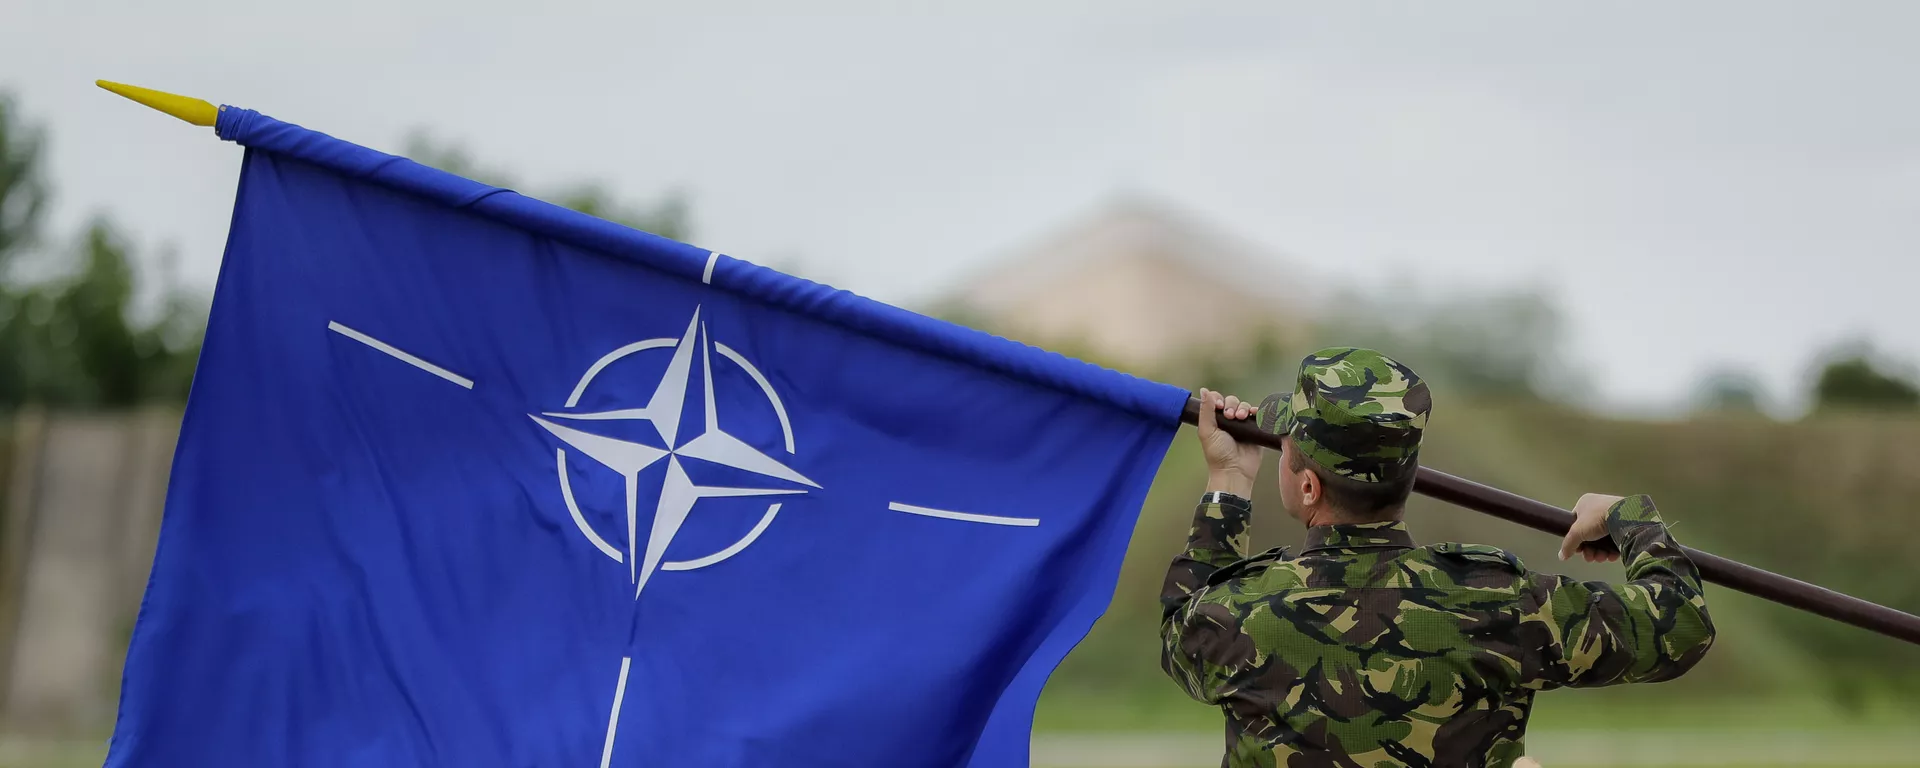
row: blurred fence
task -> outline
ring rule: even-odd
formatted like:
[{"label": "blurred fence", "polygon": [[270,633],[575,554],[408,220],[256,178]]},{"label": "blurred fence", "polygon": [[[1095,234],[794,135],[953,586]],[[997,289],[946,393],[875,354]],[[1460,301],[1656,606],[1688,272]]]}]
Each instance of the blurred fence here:
[{"label": "blurred fence", "polygon": [[52,735],[95,731],[112,723],[126,642],[141,600],[152,559],[179,422],[178,410],[157,409],[122,413],[18,413],[11,419],[0,527],[0,731]]}]

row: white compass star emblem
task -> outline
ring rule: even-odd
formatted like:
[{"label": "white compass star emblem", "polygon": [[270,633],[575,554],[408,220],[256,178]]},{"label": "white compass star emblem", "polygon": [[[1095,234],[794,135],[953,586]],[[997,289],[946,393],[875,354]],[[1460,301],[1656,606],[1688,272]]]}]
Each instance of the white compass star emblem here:
[{"label": "white compass star emblem", "polygon": [[[562,410],[526,415],[566,445],[555,452],[559,490],[573,521],[592,546],[612,560],[628,564],[635,600],[656,571],[699,569],[730,558],[755,541],[779,512],[781,503],[771,503],[757,525],[749,533],[721,551],[690,561],[667,561],[664,556],[699,500],[727,497],[775,497],[801,494],[822,486],[720,428],[710,358],[715,351],[753,379],[770,404],[781,426],[786,454],[795,454],[795,434],[781,399],[769,380],[749,360],[721,342],[711,342],[697,306],[684,334],[678,338],[653,338],[631,343],[604,355],[582,375]],[[627,544],[625,553],[607,542],[580,511],[568,482],[568,449],[582,453],[624,478]],[[671,360],[644,407],[591,412],[577,410],[581,398],[600,371],[632,353],[672,348]],[[341,322],[329,320],[328,330],[469,392],[478,382]],[[1041,524],[1040,519],[927,507],[892,501],[884,509],[920,518],[1029,529]],[[692,459],[728,467],[769,481],[749,487],[699,485],[693,482],[681,460]],[[623,655],[613,691],[599,766],[610,767],[633,657]],[[650,529],[642,537],[638,520],[640,473],[665,459],[666,468]],[[594,422],[646,421],[659,437],[659,446],[592,431]],[[697,352],[704,385],[697,391],[705,410],[696,434],[683,441],[680,426],[694,392],[689,390]]]},{"label": "white compass star emblem", "polygon": [[[613,550],[609,554],[628,563],[636,598],[661,565],[663,555],[699,500],[708,498],[804,494],[804,488],[703,486],[693,483],[681,463],[682,458],[698,459],[780,481],[815,488],[821,486],[720,428],[712,378],[710,343],[697,309],[678,345],[664,374],[645,407],[597,412],[548,412],[529,416],[558,439],[624,477],[628,548],[623,559]],[[639,473],[664,458],[668,465],[643,553],[636,551],[641,538],[638,531]],[[577,422],[614,421],[647,421],[655,428],[665,448],[610,437],[558,423],[554,420]],[[691,439],[681,440],[680,421],[692,393],[688,392],[696,350],[703,373],[704,429]]]}]

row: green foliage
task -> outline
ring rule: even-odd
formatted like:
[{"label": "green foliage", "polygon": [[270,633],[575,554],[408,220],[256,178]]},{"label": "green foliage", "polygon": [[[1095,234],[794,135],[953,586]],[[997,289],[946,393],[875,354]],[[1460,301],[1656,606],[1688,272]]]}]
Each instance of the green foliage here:
[{"label": "green foliage", "polygon": [[51,192],[43,176],[43,141],[40,130],[23,123],[10,96],[0,92],[0,277],[5,275],[13,257],[36,242],[43,213]]},{"label": "green foliage", "polygon": [[[619,200],[599,181],[576,182],[543,192],[534,192],[530,195],[583,213],[674,240],[686,241],[691,237],[689,208],[683,195],[674,193],[649,206],[639,206]],[[423,130],[416,130],[407,137],[402,154],[416,162],[493,186],[514,189],[518,188],[514,174],[479,164],[465,147],[438,139]]]},{"label": "green foliage", "polygon": [[1284,343],[1270,336],[1253,339],[1251,353],[1231,360],[1194,360],[1186,370],[1199,378],[1196,383],[1256,398],[1275,391],[1290,390],[1302,356],[1329,346],[1373,347],[1411,367],[1434,386],[1443,403],[1466,401],[1505,401],[1536,402],[1577,397],[1582,392],[1562,351],[1565,347],[1565,321],[1556,306],[1544,295],[1528,291],[1471,293],[1424,298],[1405,288],[1371,295],[1349,294],[1334,300],[1304,335],[1305,342]]},{"label": "green foliage", "polygon": [[1870,352],[1861,351],[1848,354],[1830,362],[1822,368],[1814,385],[1813,397],[1816,409],[1858,409],[1910,411],[1920,407],[1920,390],[1912,382],[1882,370]]},{"label": "green foliage", "polygon": [[1538,400],[1565,393],[1569,380],[1561,353],[1566,343],[1565,322],[1556,306],[1545,296],[1532,291],[1451,294],[1433,299],[1396,292],[1395,296],[1357,297],[1339,303],[1316,337],[1329,343],[1374,347],[1409,365],[1449,397],[1507,400]]},{"label": "green foliage", "polygon": [[[1914,529],[1913,503],[1920,491],[1920,418],[1837,414],[1828,418],[1787,423],[1747,418],[1718,418],[1672,423],[1644,423],[1610,420],[1576,412],[1517,413],[1507,424],[1509,438],[1561,472],[1578,475],[1592,488],[1653,495],[1681,542],[1904,611],[1920,613],[1920,582],[1884,566],[1920,561],[1920,541],[1908,534]],[[1803,612],[1762,602],[1754,632],[1775,632],[1821,668],[1810,677],[1840,701],[1858,701],[1877,691],[1911,686],[1920,667],[1920,648]],[[1725,602],[1741,599],[1720,587],[1708,599]],[[1754,646],[1758,639],[1750,634],[1726,647]]]},{"label": "green foliage", "polygon": [[91,224],[73,255],[80,267],[71,274],[41,284],[0,285],[0,406],[13,407],[28,402],[67,407],[123,407],[145,402],[183,400],[190,382],[203,322],[193,311],[199,305],[182,290],[163,288],[163,306],[157,318],[144,322],[133,321],[136,278],[128,246],[106,221]]}]

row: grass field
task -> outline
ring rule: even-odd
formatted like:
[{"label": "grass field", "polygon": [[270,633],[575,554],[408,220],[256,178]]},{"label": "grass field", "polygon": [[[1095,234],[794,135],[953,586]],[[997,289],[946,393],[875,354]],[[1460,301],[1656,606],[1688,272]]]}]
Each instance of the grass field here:
[{"label": "grass field", "polygon": [[[1529,752],[1545,766],[1723,767],[1878,768],[1920,765],[1920,715],[1900,701],[1848,711],[1808,698],[1687,699],[1649,688],[1550,692],[1539,699],[1529,738]],[[1217,765],[1221,748],[1219,715],[1205,706],[1186,701],[1168,684],[1166,693],[1149,687],[1120,687],[1095,691],[1049,688],[1036,715],[1033,768],[1201,768]],[[101,765],[105,743],[52,744],[0,741],[0,768],[91,768]]]},{"label": "grass field", "polygon": [[[1920,765],[1920,736],[1881,729],[1688,731],[1667,729],[1650,731],[1628,730],[1613,732],[1543,731],[1530,737],[1530,753],[1545,766],[1684,766],[1836,768],[1887,768]],[[1035,735],[1033,768],[1190,768],[1218,765],[1219,736],[1203,732],[1041,733]],[[0,742],[0,768],[96,768],[105,756],[101,744],[29,744]]]},{"label": "grass field", "polygon": [[[1893,700],[1848,710],[1812,697],[1689,698],[1657,685],[1611,689],[1549,692],[1540,696],[1529,732],[1529,753],[1547,766],[1920,766],[1920,714],[1907,701]],[[1167,682],[1164,692],[1153,686],[1119,686],[1095,691],[1049,688],[1036,717],[1034,768],[1163,768],[1217,765],[1221,746],[1221,716],[1206,706],[1187,701]]]},{"label": "grass field", "polygon": [[[1716,731],[1690,732],[1667,730],[1660,731],[1580,732],[1541,732],[1529,736],[1529,753],[1544,766],[1907,766],[1918,765],[1916,737],[1879,731]],[[1034,768],[1155,768],[1217,765],[1220,753],[1219,736],[1205,734],[1040,734],[1035,738]]]}]

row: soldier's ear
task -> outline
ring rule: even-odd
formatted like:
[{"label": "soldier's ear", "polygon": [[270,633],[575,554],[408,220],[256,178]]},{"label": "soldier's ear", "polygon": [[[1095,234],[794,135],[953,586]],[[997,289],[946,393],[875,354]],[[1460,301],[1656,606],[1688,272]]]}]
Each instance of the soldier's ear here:
[{"label": "soldier's ear", "polygon": [[1300,473],[1299,482],[1301,486],[1301,500],[1304,505],[1309,506],[1323,501],[1324,485],[1319,476],[1317,469],[1309,468]]}]

